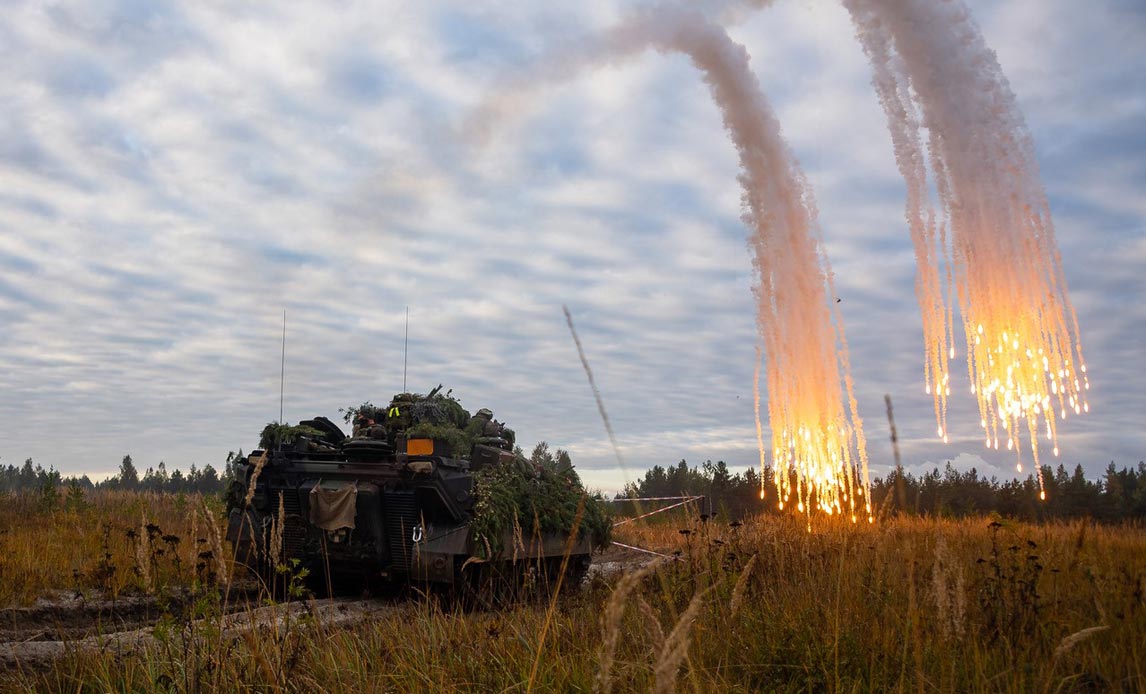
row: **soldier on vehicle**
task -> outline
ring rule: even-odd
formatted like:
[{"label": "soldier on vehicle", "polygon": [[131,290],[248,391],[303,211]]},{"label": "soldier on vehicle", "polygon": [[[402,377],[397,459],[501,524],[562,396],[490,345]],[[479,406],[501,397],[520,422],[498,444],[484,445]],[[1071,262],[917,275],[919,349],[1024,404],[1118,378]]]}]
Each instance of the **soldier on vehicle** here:
[{"label": "soldier on vehicle", "polygon": [[392,437],[404,431],[413,425],[413,408],[415,400],[411,394],[403,393],[393,398],[385,413],[384,427]]},{"label": "soldier on vehicle", "polygon": [[467,429],[475,436],[483,436],[496,435],[496,431],[491,433],[487,433],[493,424],[492,411],[487,408],[480,408],[471,419]]},{"label": "soldier on vehicle", "polygon": [[376,423],[375,418],[375,412],[364,410],[357,415],[353,432],[353,437],[358,438],[369,438],[384,439],[386,436],[385,427]]},{"label": "soldier on vehicle", "polygon": [[474,437],[475,443],[489,445],[506,450],[511,450],[514,442],[514,432],[503,424],[494,420],[492,411],[487,408],[481,408],[472,418],[466,430]]},{"label": "soldier on vehicle", "polygon": [[358,413],[354,421],[352,437],[360,437],[365,429],[374,424],[373,416],[364,410]]}]

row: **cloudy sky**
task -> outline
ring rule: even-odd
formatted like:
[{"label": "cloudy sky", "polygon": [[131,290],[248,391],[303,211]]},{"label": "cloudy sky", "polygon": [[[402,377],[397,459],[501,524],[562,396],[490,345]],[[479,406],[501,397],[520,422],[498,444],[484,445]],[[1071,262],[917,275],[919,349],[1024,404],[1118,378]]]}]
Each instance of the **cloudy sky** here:
[{"label": "cloudy sky", "polygon": [[[403,387],[403,329],[409,307],[408,388],[424,392],[442,382],[471,410],[490,406],[527,447],[541,439],[567,449],[590,485],[613,490],[654,464],[723,459],[738,470],[757,462],[752,400],[756,337],[750,258],[741,221],[736,155],[700,76],[685,58],[652,53],[583,73],[532,94],[480,141],[472,136],[473,113],[515,75],[534,72],[547,55],[596,36],[637,7],[634,3],[293,2],[261,5],[153,0],[16,1],[0,3],[0,465],[30,458],[69,474],[107,475],[129,452],[140,466],[222,465],[228,451],[253,448],[263,424],[278,418],[283,311],[287,314],[284,414],[290,423],[367,400],[382,403]],[[1061,461],[1096,476],[1110,462],[1135,466],[1146,454],[1146,14],[1140,0],[969,2],[1021,105],[1034,138],[1089,368],[1091,413],[1060,426]],[[1002,476],[1013,470],[1013,457],[983,450],[974,402],[962,382],[953,389],[950,444],[936,440],[930,398],[923,393],[921,322],[913,291],[913,255],[903,215],[904,190],[866,63],[844,9],[830,0],[781,0],[728,28],[744,47],[815,193],[850,346],[856,389],[875,474],[884,474],[891,457],[883,395],[892,394],[906,464],[920,470],[949,460]],[[617,435],[627,470],[619,469],[563,316],[569,306]]]}]

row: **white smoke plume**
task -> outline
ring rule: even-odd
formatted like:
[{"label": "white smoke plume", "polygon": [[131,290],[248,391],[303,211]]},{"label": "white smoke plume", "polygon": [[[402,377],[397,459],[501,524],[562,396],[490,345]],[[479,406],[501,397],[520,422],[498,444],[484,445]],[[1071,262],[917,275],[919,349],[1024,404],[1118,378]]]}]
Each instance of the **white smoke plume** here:
[{"label": "white smoke plume", "polygon": [[[946,359],[955,355],[951,316],[956,303],[961,313],[966,344],[968,375],[978,401],[987,447],[998,448],[1001,436],[1016,453],[1021,471],[1022,432],[1025,428],[1041,483],[1038,440],[1041,428],[1057,453],[1056,417],[1088,410],[1086,366],[1081,352],[1077,319],[1069,299],[1046,196],[1041,185],[1032,141],[1006,77],[962,0],[844,0],[874,71],[873,82],[887,117],[898,164],[908,188],[907,216],[919,266],[917,285],[927,343],[925,377],[935,400],[940,435],[945,435],[945,405],[950,386]],[[927,129],[929,158],[941,219],[937,225],[930,213],[920,129]],[[940,287],[942,273],[946,273],[946,297]]]},{"label": "white smoke plume", "polygon": [[813,195],[794,156],[782,138],[779,122],[748,65],[748,53],[729,38],[725,30],[694,12],[659,10],[626,27],[625,45],[650,45],[658,50],[686,53],[703,74],[740,158],[743,214],[757,271],[758,325],[764,345],[773,459],[781,504],[790,497],[793,472],[799,509],[809,511],[812,504],[829,513],[847,513],[855,517],[857,503],[869,514],[866,447],[852,389],[846,342],[841,319],[833,301],[832,276],[822,245]]},{"label": "white smoke plume", "polygon": [[[1001,435],[1021,466],[1022,431],[1025,427],[1040,478],[1038,438],[1041,427],[1058,455],[1056,419],[1090,410],[1084,392],[1089,389],[1074,309],[1070,303],[1047,201],[1040,182],[1031,139],[1003,72],[962,0],[843,0],[873,69],[873,86],[887,117],[897,164],[907,185],[906,216],[917,260],[916,292],[923,316],[925,385],[933,397],[938,435],[946,441],[951,359],[955,358],[954,313],[959,308],[966,346],[968,376],[978,403],[987,446],[998,449]],[[623,60],[649,48],[688,54],[704,74],[740,155],[745,220],[758,274],[758,320],[766,358],[770,421],[778,482],[785,485],[787,461],[804,460],[800,442],[814,436],[844,437],[843,456],[828,467],[848,467],[854,436],[861,479],[867,481],[865,445],[850,382],[846,342],[836,308],[824,305],[823,287],[831,288],[831,273],[820,246],[814,201],[797,164],[780,137],[779,125],[747,66],[747,56],[709,16],[733,24],[772,0],[705,0],[691,4],[667,4],[646,8],[604,35],[559,52],[538,71],[503,87],[500,99],[486,103],[470,126],[477,134],[521,105],[522,95],[545,84],[567,79],[591,67]],[[838,404],[838,378],[843,378],[852,425]],[[806,469],[800,476],[799,497],[808,479],[841,479]]]},{"label": "white smoke plume", "polygon": [[501,97],[486,104],[471,125],[471,133],[488,134],[490,124],[520,109],[524,95],[545,84],[568,78],[591,67],[628,58],[648,49],[686,54],[701,72],[722,115],[723,123],[740,157],[743,212],[757,275],[757,321],[763,345],[772,455],[781,506],[795,493],[798,509],[809,513],[814,507],[832,514],[870,515],[869,480],[865,442],[853,392],[846,339],[834,297],[831,271],[823,249],[813,195],[794,156],[782,137],[779,122],[749,67],[749,54],[700,11],[675,4],[643,10],[600,37],[545,61],[538,71],[498,90]]}]

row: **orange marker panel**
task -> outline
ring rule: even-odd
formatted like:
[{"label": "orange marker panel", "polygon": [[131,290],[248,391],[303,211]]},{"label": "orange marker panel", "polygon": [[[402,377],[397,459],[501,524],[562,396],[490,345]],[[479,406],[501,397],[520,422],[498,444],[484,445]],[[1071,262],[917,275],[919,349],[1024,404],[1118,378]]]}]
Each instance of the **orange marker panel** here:
[{"label": "orange marker panel", "polygon": [[411,439],[407,441],[407,455],[433,455],[434,449],[434,444],[432,439]]}]

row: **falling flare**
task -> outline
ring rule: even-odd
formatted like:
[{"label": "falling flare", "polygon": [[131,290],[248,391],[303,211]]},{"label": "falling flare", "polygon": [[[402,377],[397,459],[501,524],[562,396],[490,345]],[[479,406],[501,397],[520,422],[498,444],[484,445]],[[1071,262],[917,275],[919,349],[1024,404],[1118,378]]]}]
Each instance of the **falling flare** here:
[{"label": "falling flare", "polygon": [[[757,323],[762,341],[774,475],[780,509],[795,494],[798,512],[872,514],[866,446],[853,390],[847,346],[830,270],[820,235],[813,195],[793,154],[781,136],[776,116],[749,68],[747,51],[730,39],[725,31],[697,12],[674,7],[664,7],[619,27],[611,34],[610,43],[627,55],[638,45],[687,54],[702,73],[739,155],[744,205],[742,219],[749,228],[749,242],[757,272]],[[760,396],[757,377],[753,394],[758,409]],[[764,446],[757,408],[758,444]]]},{"label": "falling flare", "polygon": [[[922,311],[925,345],[924,380],[933,396],[937,423],[945,429],[948,391],[949,359],[954,359],[952,317],[956,303],[962,316],[971,389],[976,398],[988,444],[997,449],[1000,428],[1007,433],[1007,449],[1014,450],[1021,467],[1023,428],[1029,432],[1029,445],[1042,489],[1037,433],[1044,423],[1057,456],[1058,450],[1053,403],[1064,420],[1068,407],[1077,414],[1090,411],[1084,394],[1089,388],[1075,311],[1070,301],[1046,197],[1038,177],[1033,144],[1014,97],[996,60],[962,0],[844,0],[873,69],[873,83],[887,118],[899,169],[908,186],[906,213],[918,266],[916,293]],[[928,162],[934,177],[939,213],[932,209],[927,174]]]},{"label": "falling flare", "polygon": [[762,346],[757,343],[756,350],[756,358],[753,381],[753,401],[755,426],[761,472],[760,479],[760,499],[765,499],[765,478],[764,471],[767,463],[765,446],[763,438],[760,410],[760,392],[759,383],[763,357]]},{"label": "falling flare", "polygon": [[[778,505],[782,510],[794,494],[801,513],[817,509],[830,514],[863,511],[872,521],[869,472],[865,441],[851,377],[847,342],[820,231],[813,194],[791,150],[781,136],[779,123],[750,68],[746,49],[732,41],[723,28],[681,4],[646,9],[551,64],[533,77],[540,83],[569,76],[593,64],[607,65],[649,49],[687,55],[702,73],[739,156],[744,220],[758,280],[754,288],[763,363],[761,370],[768,388],[768,413]],[[481,107],[466,131],[480,140],[488,134],[489,128],[531,85],[527,75],[500,89],[497,98]],[[767,456],[759,414],[760,392],[758,376],[753,388],[762,470]]]}]

